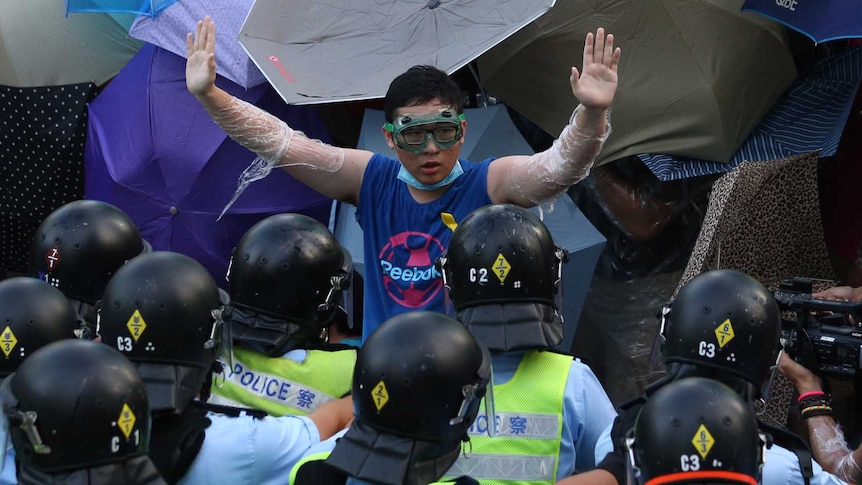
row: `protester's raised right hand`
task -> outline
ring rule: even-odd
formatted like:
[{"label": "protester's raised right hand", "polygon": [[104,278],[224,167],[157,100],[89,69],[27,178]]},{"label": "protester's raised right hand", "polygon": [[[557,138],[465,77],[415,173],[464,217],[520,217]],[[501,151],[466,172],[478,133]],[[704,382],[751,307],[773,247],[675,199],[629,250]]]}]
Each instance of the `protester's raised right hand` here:
[{"label": "protester's raised right hand", "polygon": [[196,96],[205,95],[214,85],[216,75],[215,46],[216,33],[215,24],[210,17],[206,16],[203,20],[196,23],[195,33],[188,33],[186,38],[187,50],[186,81],[188,91]]}]

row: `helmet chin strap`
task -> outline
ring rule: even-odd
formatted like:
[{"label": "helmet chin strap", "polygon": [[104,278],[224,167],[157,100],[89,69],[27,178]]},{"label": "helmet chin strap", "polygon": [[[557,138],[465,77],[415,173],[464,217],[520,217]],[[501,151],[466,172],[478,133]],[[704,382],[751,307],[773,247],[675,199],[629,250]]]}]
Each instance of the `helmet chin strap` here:
[{"label": "helmet chin strap", "polygon": [[398,179],[412,187],[420,190],[429,191],[435,190],[450,184],[464,173],[460,161],[456,161],[456,162],[449,174],[442,180],[434,184],[425,184],[417,179],[402,165],[397,176]]}]

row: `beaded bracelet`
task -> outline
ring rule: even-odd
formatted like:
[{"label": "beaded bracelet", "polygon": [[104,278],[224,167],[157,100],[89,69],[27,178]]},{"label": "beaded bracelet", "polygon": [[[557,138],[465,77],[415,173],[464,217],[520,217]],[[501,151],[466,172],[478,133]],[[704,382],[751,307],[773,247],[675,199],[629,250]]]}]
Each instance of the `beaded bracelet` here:
[{"label": "beaded bracelet", "polygon": [[818,416],[833,416],[833,410],[831,406],[827,405],[814,405],[816,406],[811,406],[801,409],[800,413],[802,418],[806,419]]}]

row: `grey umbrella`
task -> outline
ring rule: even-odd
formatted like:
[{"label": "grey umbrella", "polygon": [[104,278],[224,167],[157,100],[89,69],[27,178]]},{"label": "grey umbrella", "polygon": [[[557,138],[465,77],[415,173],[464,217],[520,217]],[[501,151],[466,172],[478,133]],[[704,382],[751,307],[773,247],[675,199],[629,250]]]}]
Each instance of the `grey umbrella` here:
[{"label": "grey umbrella", "polygon": [[451,74],[540,16],[554,5],[554,0],[256,0],[239,34],[240,43],[285,101],[292,104],[308,104],[383,97],[392,79],[413,65],[430,64]]}]

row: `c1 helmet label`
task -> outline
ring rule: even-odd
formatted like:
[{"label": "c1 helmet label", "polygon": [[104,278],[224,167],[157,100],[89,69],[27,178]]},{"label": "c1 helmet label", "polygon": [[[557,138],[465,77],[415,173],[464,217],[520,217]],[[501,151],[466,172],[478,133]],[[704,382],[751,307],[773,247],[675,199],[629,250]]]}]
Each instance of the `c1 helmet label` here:
[{"label": "c1 helmet label", "polygon": [[136,418],[134,414],[128,405],[129,404],[124,403],[121,411],[120,416],[117,421],[118,426],[126,438],[128,440],[136,422]]}]

